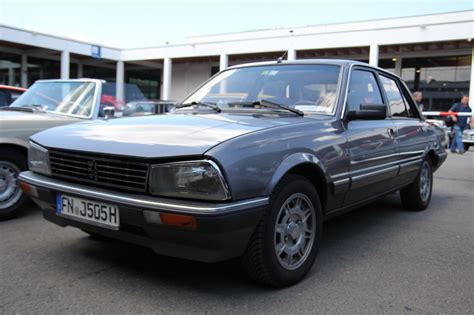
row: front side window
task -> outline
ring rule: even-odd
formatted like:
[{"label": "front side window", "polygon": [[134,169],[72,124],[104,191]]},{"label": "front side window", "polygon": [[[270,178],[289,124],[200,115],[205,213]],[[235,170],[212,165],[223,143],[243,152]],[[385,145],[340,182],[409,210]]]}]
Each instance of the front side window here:
[{"label": "front side window", "polygon": [[360,104],[383,104],[382,98],[374,73],[368,71],[356,69],[351,74],[347,98],[347,103],[349,111],[356,111],[360,110]]},{"label": "front side window", "polygon": [[19,98],[22,94],[23,92],[12,91],[10,94],[12,102],[13,101],[14,101]]},{"label": "front side window", "polygon": [[10,97],[9,98],[9,93],[8,91],[4,91],[0,90],[0,107],[7,106],[9,105],[9,101]]},{"label": "front side window", "polygon": [[266,100],[306,112],[322,113],[327,114],[332,113],[336,104],[336,98],[339,82],[340,66],[323,64],[309,64],[307,65],[279,65],[246,67],[226,70],[219,74],[182,102],[183,104],[204,102],[218,105],[222,110],[235,109],[244,110],[248,108],[264,110],[272,110],[266,107],[253,106],[252,103],[261,100]]},{"label": "front side window", "polygon": [[92,82],[80,82],[42,81],[34,84],[11,105],[15,107],[30,107],[54,113],[72,115],[84,117],[89,117],[92,113],[94,105],[94,99],[96,88],[96,84]]},{"label": "front side window", "polygon": [[405,104],[404,99],[395,80],[382,75],[381,74],[380,78],[388,100],[390,109],[391,115],[395,117],[408,117],[410,116]]}]

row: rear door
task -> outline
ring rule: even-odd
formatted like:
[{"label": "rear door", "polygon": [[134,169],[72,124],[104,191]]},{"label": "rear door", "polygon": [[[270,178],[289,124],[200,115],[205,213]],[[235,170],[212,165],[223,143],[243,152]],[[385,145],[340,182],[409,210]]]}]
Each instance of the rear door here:
[{"label": "rear door", "polygon": [[397,131],[397,139],[399,146],[399,154],[400,172],[396,182],[399,186],[410,182],[415,178],[425,152],[427,143],[428,145],[426,132],[428,131],[426,124],[421,118],[415,104],[400,80],[395,77],[385,73],[379,73],[379,76],[383,91],[390,107],[391,118]]},{"label": "rear door", "polygon": [[[391,118],[379,120],[351,120],[346,123],[347,144],[350,157],[350,187],[343,205],[348,206],[389,191],[395,187],[395,179],[398,173],[398,146],[395,136],[395,125]],[[376,72],[369,68],[357,67],[351,71],[346,101],[346,111],[359,109],[361,104],[380,104],[385,103]]]}]

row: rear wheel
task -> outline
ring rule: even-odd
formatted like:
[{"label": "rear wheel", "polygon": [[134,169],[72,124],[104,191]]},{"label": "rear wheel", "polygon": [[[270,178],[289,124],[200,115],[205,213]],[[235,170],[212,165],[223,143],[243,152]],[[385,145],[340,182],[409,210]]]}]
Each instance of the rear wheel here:
[{"label": "rear wheel", "polygon": [[414,182],[402,189],[400,191],[401,200],[404,208],[412,210],[423,210],[427,208],[430,202],[432,193],[433,179],[433,175],[431,162],[429,158],[426,158],[423,162],[421,166],[417,177]]},{"label": "rear wheel", "polygon": [[322,231],[322,212],[318,195],[312,183],[303,177],[295,175],[289,175],[278,185],[272,197],[271,207],[268,212],[258,225],[250,241],[246,252],[242,258],[242,266],[251,278],[261,283],[277,287],[288,286],[301,280],[310,270],[315,260],[321,239]]},{"label": "rear wheel", "polygon": [[0,220],[6,220],[15,217],[21,211],[23,206],[27,200],[27,197],[20,188],[18,178],[19,173],[27,169],[26,157],[16,150],[2,148],[2,152],[0,152]]}]

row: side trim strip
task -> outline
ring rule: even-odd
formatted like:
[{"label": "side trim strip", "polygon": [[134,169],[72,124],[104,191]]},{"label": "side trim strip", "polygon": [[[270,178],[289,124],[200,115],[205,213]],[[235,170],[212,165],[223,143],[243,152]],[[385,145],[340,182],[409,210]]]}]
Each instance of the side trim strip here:
[{"label": "side trim strip", "polygon": [[399,166],[397,165],[398,166],[394,166],[379,170],[368,173],[363,174],[355,176],[352,177],[352,180],[355,181],[370,177],[398,170]]},{"label": "side trim strip", "polygon": [[261,197],[227,203],[222,203],[216,204],[212,203],[175,200],[171,202],[164,199],[149,196],[126,194],[128,193],[118,193],[99,188],[90,188],[86,186],[76,184],[72,184],[59,180],[50,178],[28,171],[21,173],[19,177],[20,181],[42,188],[50,189],[65,193],[75,194],[81,196],[122,204],[150,209],[161,210],[185,213],[212,215],[232,212],[253,207],[268,205],[270,202],[270,197]]},{"label": "side trim strip", "polygon": [[413,161],[404,163],[401,164],[400,167],[399,175],[405,174],[411,172],[417,172],[423,160],[422,159],[418,159]]},{"label": "side trim strip", "polygon": [[350,184],[350,178],[348,177],[343,179],[335,181],[332,183],[333,189],[333,194],[335,195],[346,192],[349,190]]}]

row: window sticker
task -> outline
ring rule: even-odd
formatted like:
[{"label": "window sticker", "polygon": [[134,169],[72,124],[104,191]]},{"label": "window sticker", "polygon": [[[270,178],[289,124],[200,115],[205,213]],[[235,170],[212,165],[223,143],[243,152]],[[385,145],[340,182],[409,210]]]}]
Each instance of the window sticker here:
[{"label": "window sticker", "polygon": [[278,74],[279,71],[277,70],[270,70],[272,71],[264,70],[266,71],[262,71],[261,74],[262,75],[274,76]]}]

